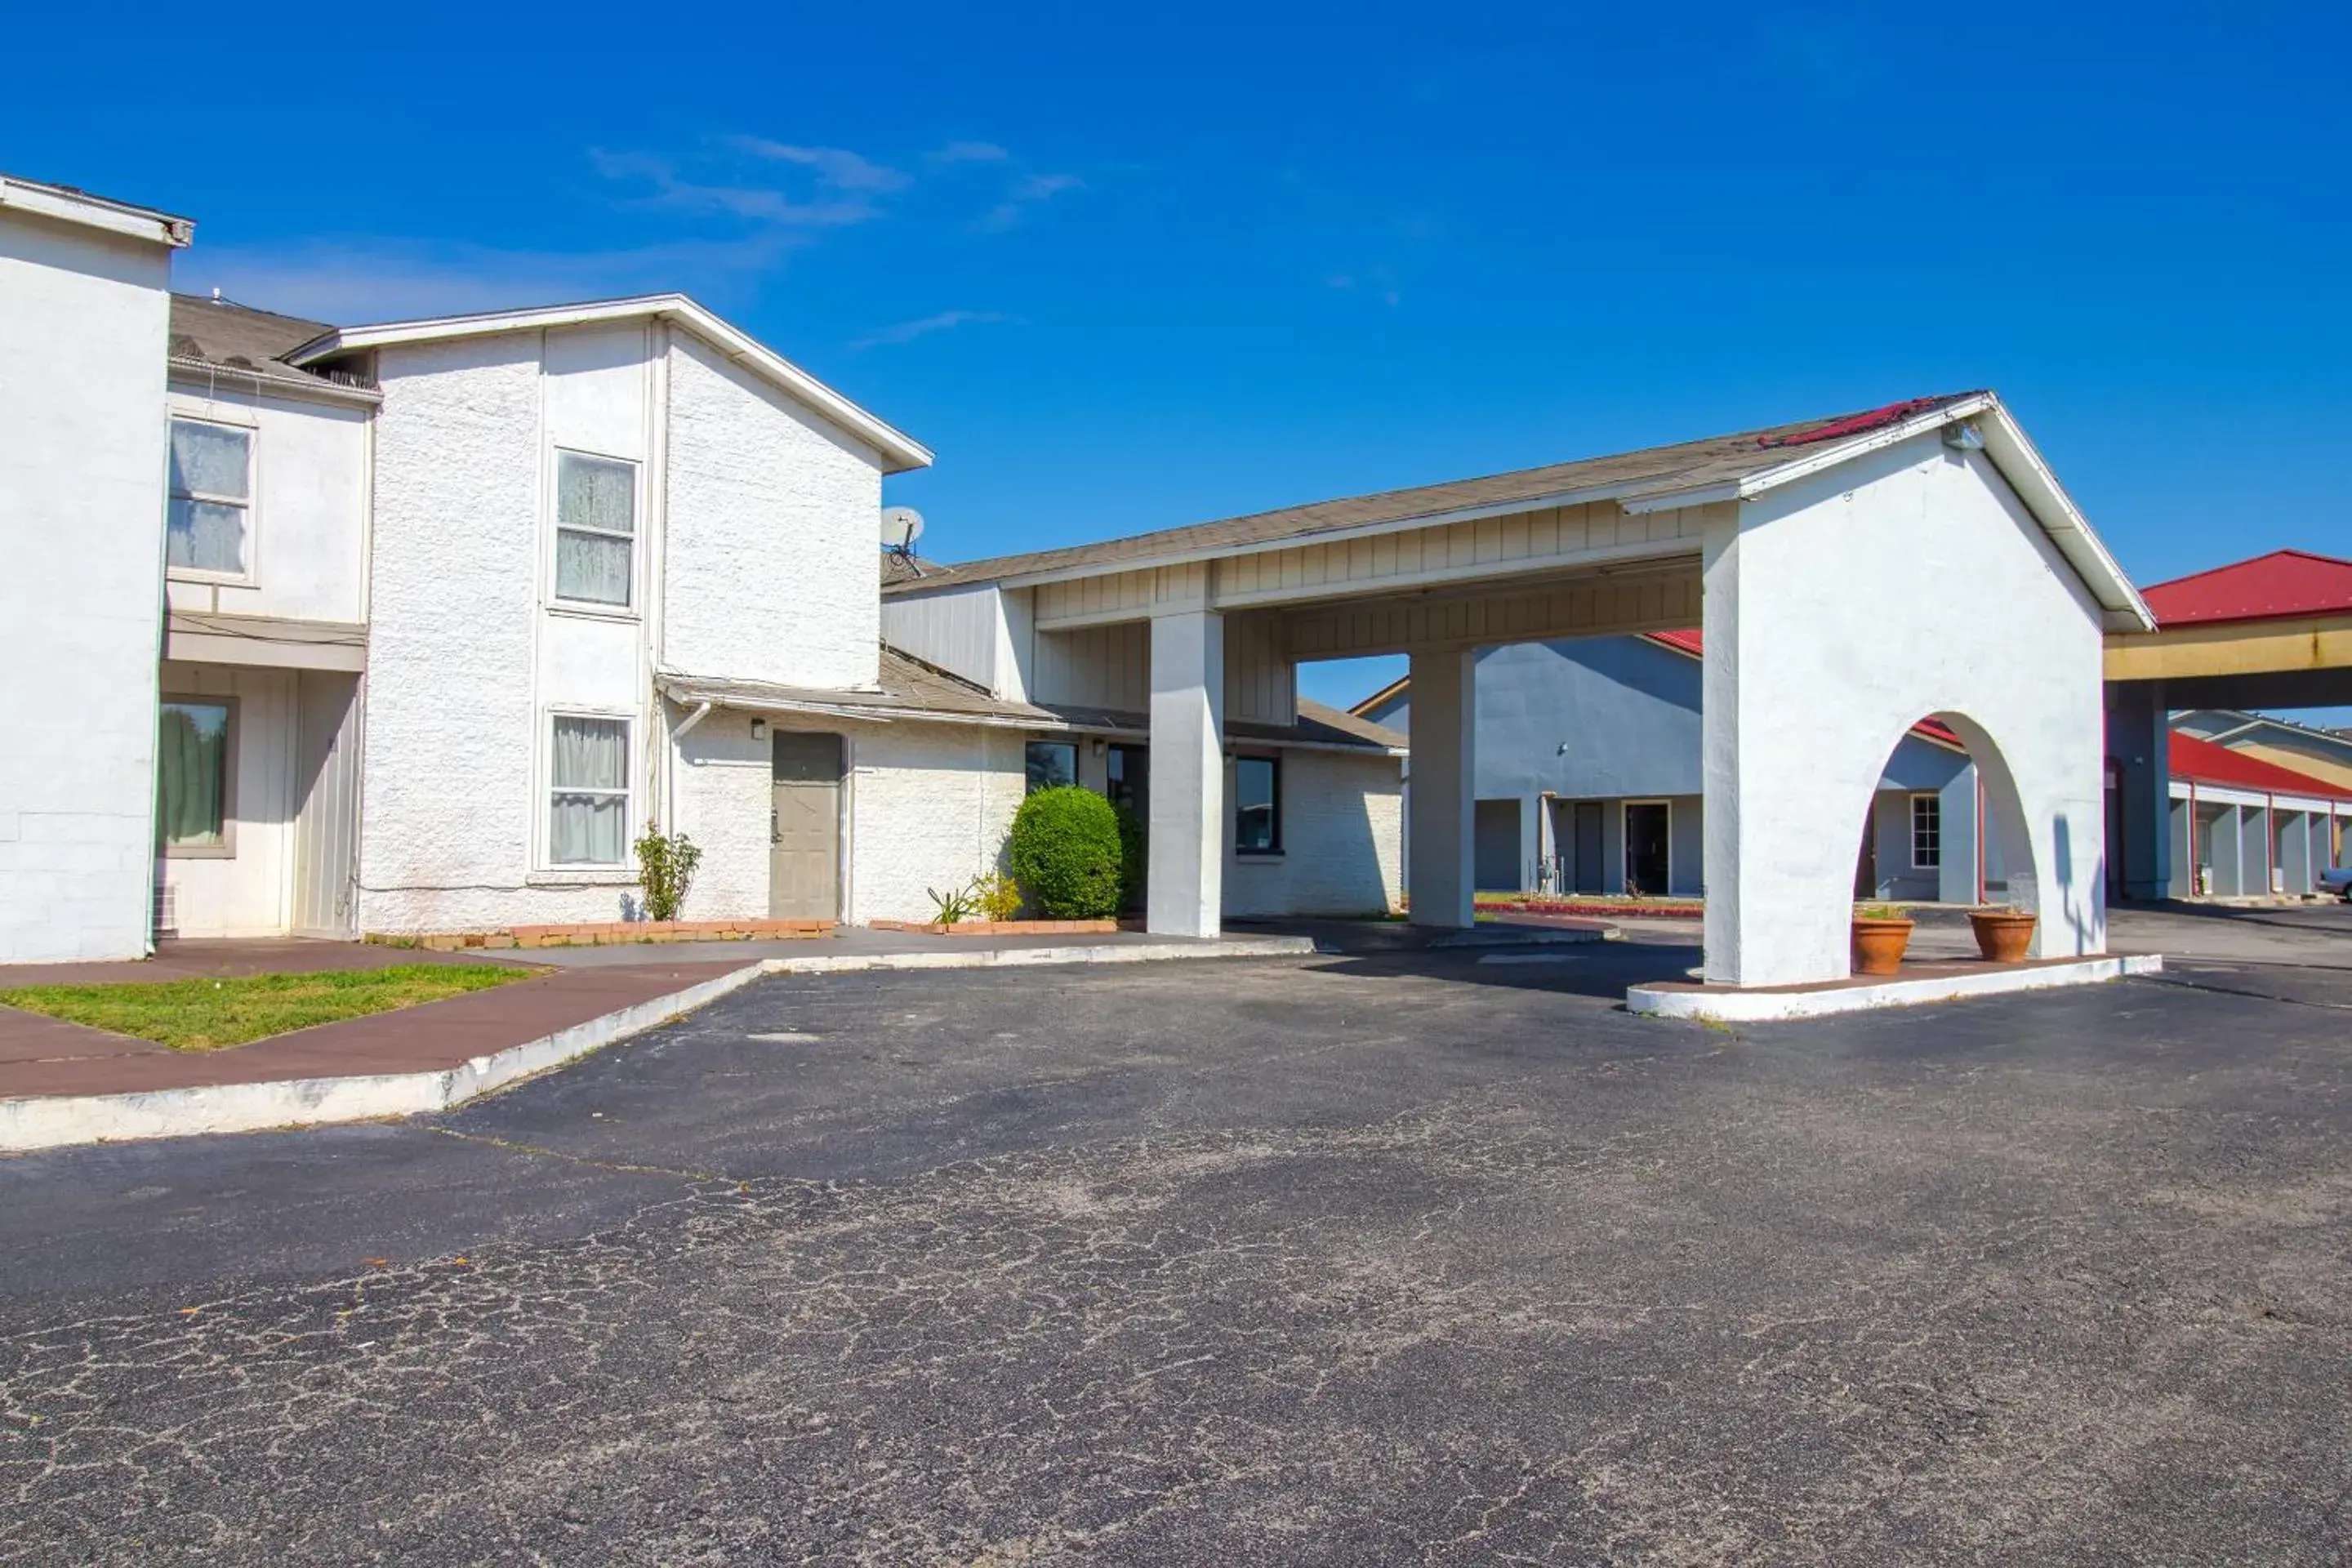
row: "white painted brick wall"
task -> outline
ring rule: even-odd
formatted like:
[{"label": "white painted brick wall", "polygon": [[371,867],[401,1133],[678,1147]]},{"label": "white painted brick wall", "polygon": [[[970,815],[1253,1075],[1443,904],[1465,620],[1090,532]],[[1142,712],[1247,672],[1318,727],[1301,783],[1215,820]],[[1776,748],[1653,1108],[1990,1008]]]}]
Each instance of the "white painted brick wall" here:
[{"label": "white painted brick wall", "polygon": [[168,263],[162,247],[8,212],[0,214],[0,521],[11,554],[0,582],[0,962],[137,958],[147,950],[153,837],[153,783],[165,472],[164,370]]},{"label": "white painted brick wall", "polygon": [[[772,742],[751,738],[750,717],[739,712],[713,711],[680,741],[671,777],[674,820],[664,826],[684,831],[703,852],[683,915],[688,919],[765,918],[769,911],[769,842]],[[674,724],[686,716],[674,710]]]},{"label": "white painted brick wall", "polygon": [[855,921],[932,919],[936,908],[925,889],[963,885],[981,873],[997,868],[1013,817],[1026,792],[1022,733],[971,726],[895,724],[858,727],[852,731],[853,806],[856,852],[854,883]]},{"label": "white painted brick wall", "polygon": [[540,521],[539,339],[522,334],[385,351],[378,367],[387,393],[378,420],[374,554],[358,925],[362,931],[396,931],[614,918],[626,888],[528,886],[539,804],[532,775],[537,723],[532,680]]},{"label": "white painted brick wall", "polygon": [[733,367],[698,341],[681,332],[669,351],[669,470],[662,662],[667,668],[698,676],[737,678],[816,688],[869,687],[877,680],[879,640],[878,460],[775,391]]},{"label": "white painted brick wall", "polygon": [[[1227,916],[1296,914],[1365,914],[1394,909],[1401,900],[1402,826],[1400,759],[1295,749],[1281,753],[1282,856],[1242,857],[1227,849],[1223,906]],[[1232,767],[1227,765],[1227,802],[1232,800]]]}]

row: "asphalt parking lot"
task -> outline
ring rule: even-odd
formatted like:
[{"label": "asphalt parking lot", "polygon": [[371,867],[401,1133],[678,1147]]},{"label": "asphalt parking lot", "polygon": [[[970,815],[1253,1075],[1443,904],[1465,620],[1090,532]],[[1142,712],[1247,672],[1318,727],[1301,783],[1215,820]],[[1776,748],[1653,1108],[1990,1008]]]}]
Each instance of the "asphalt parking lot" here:
[{"label": "asphalt parking lot", "polygon": [[2163,980],[1734,1032],[1629,1017],[1614,998],[1689,954],[1645,942],[1517,954],[1372,954],[1309,961],[773,979],[561,1074],[435,1121],[48,1153],[0,1163],[0,1562],[1321,1563],[1984,1561],[2347,1562],[2352,1552],[2352,910],[2266,916],[2119,919],[2117,944],[2196,946]]}]

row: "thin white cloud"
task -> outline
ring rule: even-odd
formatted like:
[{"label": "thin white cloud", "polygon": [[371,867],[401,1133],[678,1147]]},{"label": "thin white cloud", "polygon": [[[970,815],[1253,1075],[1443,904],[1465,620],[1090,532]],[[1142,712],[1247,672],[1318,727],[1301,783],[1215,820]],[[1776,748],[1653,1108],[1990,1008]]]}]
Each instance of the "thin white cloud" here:
[{"label": "thin white cloud", "polygon": [[892,325],[853,342],[849,346],[856,351],[879,346],[903,344],[929,334],[971,324],[1004,322],[1010,319],[1002,312],[954,310]]},{"label": "thin white cloud", "polygon": [[681,178],[669,160],[641,153],[615,153],[590,148],[589,156],[597,172],[611,180],[644,183],[649,193],[633,199],[635,205],[704,214],[718,214],[757,222],[803,227],[846,226],[879,216],[881,209],[865,191],[845,192],[835,199],[801,203],[783,191],[769,187],[708,184]]},{"label": "thin white cloud", "polygon": [[345,325],[683,289],[719,301],[742,294],[808,237],[793,230],[768,229],[730,241],[688,240],[625,249],[575,253],[520,250],[383,237],[341,237],[306,241],[288,247],[204,247],[175,257],[173,286],[195,293],[219,288],[227,298],[261,309]]},{"label": "thin white cloud", "polygon": [[957,141],[947,143],[928,155],[929,161],[936,163],[999,163],[1007,161],[1011,156],[1007,149],[995,143],[975,141]]},{"label": "thin white cloud", "polygon": [[976,230],[985,233],[1003,232],[1019,225],[1029,210],[1064,192],[1083,187],[1084,183],[1076,174],[1029,174],[1015,182],[1003,200],[981,217],[973,226]]},{"label": "thin white cloud", "polygon": [[902,189],[910,183],[910,176],[901,171],[878,164],[856,153],[845,149],[795,145],[752,135],[736,135],[724,139],[730,146],[756,157],[814,169],[822,184],[842,191],[889,192]]}]

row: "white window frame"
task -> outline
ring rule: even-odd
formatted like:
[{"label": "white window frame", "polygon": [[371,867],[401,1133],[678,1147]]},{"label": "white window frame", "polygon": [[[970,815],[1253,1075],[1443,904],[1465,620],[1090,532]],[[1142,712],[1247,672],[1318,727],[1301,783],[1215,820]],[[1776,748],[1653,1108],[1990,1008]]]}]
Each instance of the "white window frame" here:
[{"label": "white window frame", "polygon": [[[208,407],[203,413],[184,405],[174,397],[167,405],[166,493],[168,533],[170,502],[184,499],[212,504],[237,506],[244,511],[244,571],[236,573],[188,566],[167,565],[167,580],[224,585],[257,586],[259,542],[258,517],[260,448],[258,422]],[[181,423],[209,425],[238,432],[247,438],[247,494],[243,499],[204,492],[178,492],[170,483],[169,426]]]},{"label": "white window frame", "polygon": [[[156,844],[165,859],[235,859],[237,852],[236,815],[238,803],[239,750],[242,737],[241,700],[238,696],[166,690],[159,696],[157,713],[159,725],[163,708],[171,705],[222,707],[226,710],[224,731],[224,772],[222,795],[222,837],[216,844],[167,842],[162,836],[161,822],[157,823]],[[156,784],[160,816],[161,761],[158,757]]]},{"label": "white window frame", "polygon": [[[636,458],[575,446],[551,444],[548,462],[546,495],[547,535],[544,552],[546,592],[545,607],[563,614],[625,620],[639,620],[645,573],[645,463]],[[562,522],[560,512],[560,469],[564,456],[626,465],[632,471],[632,528],[629,555],[629,597],[625,605],[565,597],[560,593],[558,569],[560,536],[569,527]],[[572,530],[609,539],[619,536],[591,529]]]},{"label": "white window frame", "polygon": [[[1922,871],[1940,871],[1942,841],[1941,798],[1938,793],[1922,791],[1909,794],[1906,823],[1909,838],[1911,869]],[[1936,817],[1934,829],[1936,858],[1930,862],[1920,859],[1919,808],[1922,801],[1932,803]]]},{"label": "white window frame", "polygon": [[[641,726],[635,712],[569,706],[543,710],[538,744],[537,829],[535,835],[537,868],[534,880],[635,880],[636,871],[630,849],[642,821],[639,757]],[[563,789],[566,794],[621,795],[626,802],[623,859],[614,862],[555,861],[552,853],[554,796],[559,789],[552,779],[555,723],[564,719],[617,722],[625,726],[625,787],[619,790]]]}]

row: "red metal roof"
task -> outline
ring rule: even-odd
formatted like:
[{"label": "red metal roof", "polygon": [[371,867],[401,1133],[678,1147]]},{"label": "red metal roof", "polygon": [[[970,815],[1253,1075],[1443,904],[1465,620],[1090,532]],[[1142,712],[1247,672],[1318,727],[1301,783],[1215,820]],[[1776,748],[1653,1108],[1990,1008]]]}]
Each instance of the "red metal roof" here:
[{"label": "red metal roof", "polygon": [[2169,737],[2170,774],[2174,778],[2262,793],[2302,795],[2352,802],[2352,792],[2334,784],[2235,751],[2176,729]]},{"label": "red metal roof", "polygon": [[[1703,634],[1698,628],[1644,634],[1647,640],[1693,658],[1703,657]],[[1965,745],[1957,733],[1939,721],[1931,718],[1923,720],[1912,727],[1912,732],[1942,744],[1965,750]]]},{"label": "red metal roof", "polygon": [[2305,616],[2352,612],[2352,562],[2297,550],[2281,550],[2147,587],[2142,594],[2160,626]]}]

